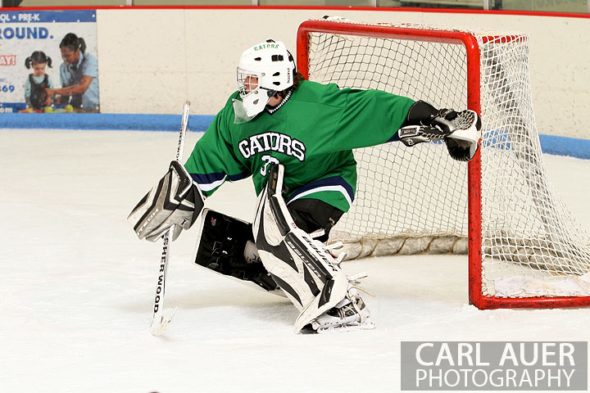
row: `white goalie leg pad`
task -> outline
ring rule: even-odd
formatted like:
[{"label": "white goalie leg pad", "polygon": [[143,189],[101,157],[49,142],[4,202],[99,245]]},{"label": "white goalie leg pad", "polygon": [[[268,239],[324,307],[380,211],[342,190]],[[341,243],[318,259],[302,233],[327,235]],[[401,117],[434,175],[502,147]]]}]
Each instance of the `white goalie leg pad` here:
[{"label": "white goalie leg pad", "polygon": [[296,226],[282,197],[282,183],[284,168],[280,165],[275,165],[270,171],[268,183],[260,197],[253,229],[254,236],[260,257],[266,269],[296,307],[301,312],[295,324],[297,333],[315,318],[333,307],[345,298],[349,287],[348,279],[342,270],[334,263],[334,259],[325,249],[322,243],[315,241],[305,232]]}]

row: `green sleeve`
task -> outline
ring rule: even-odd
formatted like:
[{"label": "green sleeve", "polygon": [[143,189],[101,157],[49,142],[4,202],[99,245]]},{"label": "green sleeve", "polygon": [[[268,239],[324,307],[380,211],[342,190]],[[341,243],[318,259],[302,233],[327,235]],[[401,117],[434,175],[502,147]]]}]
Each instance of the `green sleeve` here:
[{"label": "green sleeve", "polygon": [[219,112],[204,134],[196,144],[190,156],[185,164],[185,167],[199,187],[205,196],[209,196],[215,192],[226,180],[233,181],[248,177],[250,174],[248,170],[238,159],[233,151],[231,142],[229,139],[229,120],[233,115],[231,108],[227,106],[220,112]]},{"label": "green sleeve", "polygon": [[342,89],[342,104],[339,119],[336,123],[327,142],[331,149],[340,151],[377,145],[393,140],[406,118],[409,110],[415,101],[407,97],[395,95],[377,90],[364,90]]}]

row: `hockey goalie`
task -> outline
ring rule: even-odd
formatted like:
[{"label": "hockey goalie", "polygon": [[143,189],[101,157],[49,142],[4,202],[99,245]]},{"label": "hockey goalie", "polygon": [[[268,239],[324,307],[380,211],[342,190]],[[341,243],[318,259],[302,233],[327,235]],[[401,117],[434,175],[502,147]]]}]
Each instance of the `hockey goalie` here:
[{"label": "hockey goalie", "polygon": [[[173,241],[182,230],[191,227],[200,214],[202,226],[196,262],[219,273],[243,280],[270,292],[281,291],[300,312],[294,326],[297,332],[321,332],[344,329],[369,329],[374,327],[369,310],[356,287],[359,277],[348,277],[341,266],[342,256],[325,246],[331,229],[354,202],[357,172],[353,149],[401,140],[409,148],[419,143],[437,142],[446,144],[451,159],[467,161],[475,156],[481,136],[479,115],[469,110],[437,109],[428,103],[376,90],[341,89],[336,84],[321,84],[306,80],[297,72],[293,58],[283,43],[267,40],[251,47],[242,53],[237,69],[238,91],[232,94],[195,147],[185,164],[173,161],[164,177],[134,208],[129,216],[138,238],[154,241],[173,227]],[[251,176],[259,199],[253,225],[205,208],[205,201],[226,181],[235,181]]]}]

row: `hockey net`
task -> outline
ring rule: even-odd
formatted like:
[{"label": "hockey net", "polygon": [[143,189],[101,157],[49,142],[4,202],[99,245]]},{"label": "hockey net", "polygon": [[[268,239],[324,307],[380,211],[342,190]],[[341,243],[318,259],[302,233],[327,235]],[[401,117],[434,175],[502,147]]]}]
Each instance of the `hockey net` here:
[{"label": "hockey net", "polygon": [[403,254],[434,253],[466,253],[469,248],[470,302],[481,308],[510,307],[558,307],[590,304],[590,242],[587,234],[554,195],[547,181],[535,122],[529,81],[527,36],[517,34],[489,34],[446,30],[420,26],[368,25],[342,20],[315,20],[302,23],[298,33],[298,69],[311,80],[336,83],[341,87],[376,89],[427,101],[440,108],[470,108],[482,114],[483,140],[480,151],[468,165],[451,159],[443,143],[422,144],[409,148],[400,143],[392,143],[355,151],[358,168],[357,192],[353,206],[334,229],[332,239],[344,241],[349,258]]}]

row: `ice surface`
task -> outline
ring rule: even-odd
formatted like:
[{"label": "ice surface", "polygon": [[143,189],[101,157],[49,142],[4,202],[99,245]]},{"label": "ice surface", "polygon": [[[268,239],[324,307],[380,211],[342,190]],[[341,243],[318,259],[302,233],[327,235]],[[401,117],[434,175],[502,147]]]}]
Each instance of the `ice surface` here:
[{"label": "ice surface", "polygon": [[[400,391],[400,340],[589,340],[590,309],[558,310],[508,310],[480,311],[467,305],[467,258],[455,256],[417,256],[373,259],[345,264],[347,271],[370,273],[363,286],[377,297],[367,299],[377,325],[377,330],[313,336],[292,333],[297,312],[285,299],[265,294],[194,266],[195,229],[189,231],[172,244],[165,305],[178,308],[174,320],[163,338],[150,336],[149,327],[161,245],[137,241],[125,218],[133,206],[165,171],[176,150],[176,133],[140,132],[18,131],[0,131],[0,222],[2,277],[0,288],[0,392],[86,393],[97,392],[135,393],[234,392],[393,392]],[[589,227],[590,161],[548,156],[546,162],[553,184],[582,224]],[[228,184],[206,203],[211,207],[245,219],[252,219],[255,199],[250,181]],[[189,134],[185,158],[197,139],[197,134]]]}]

